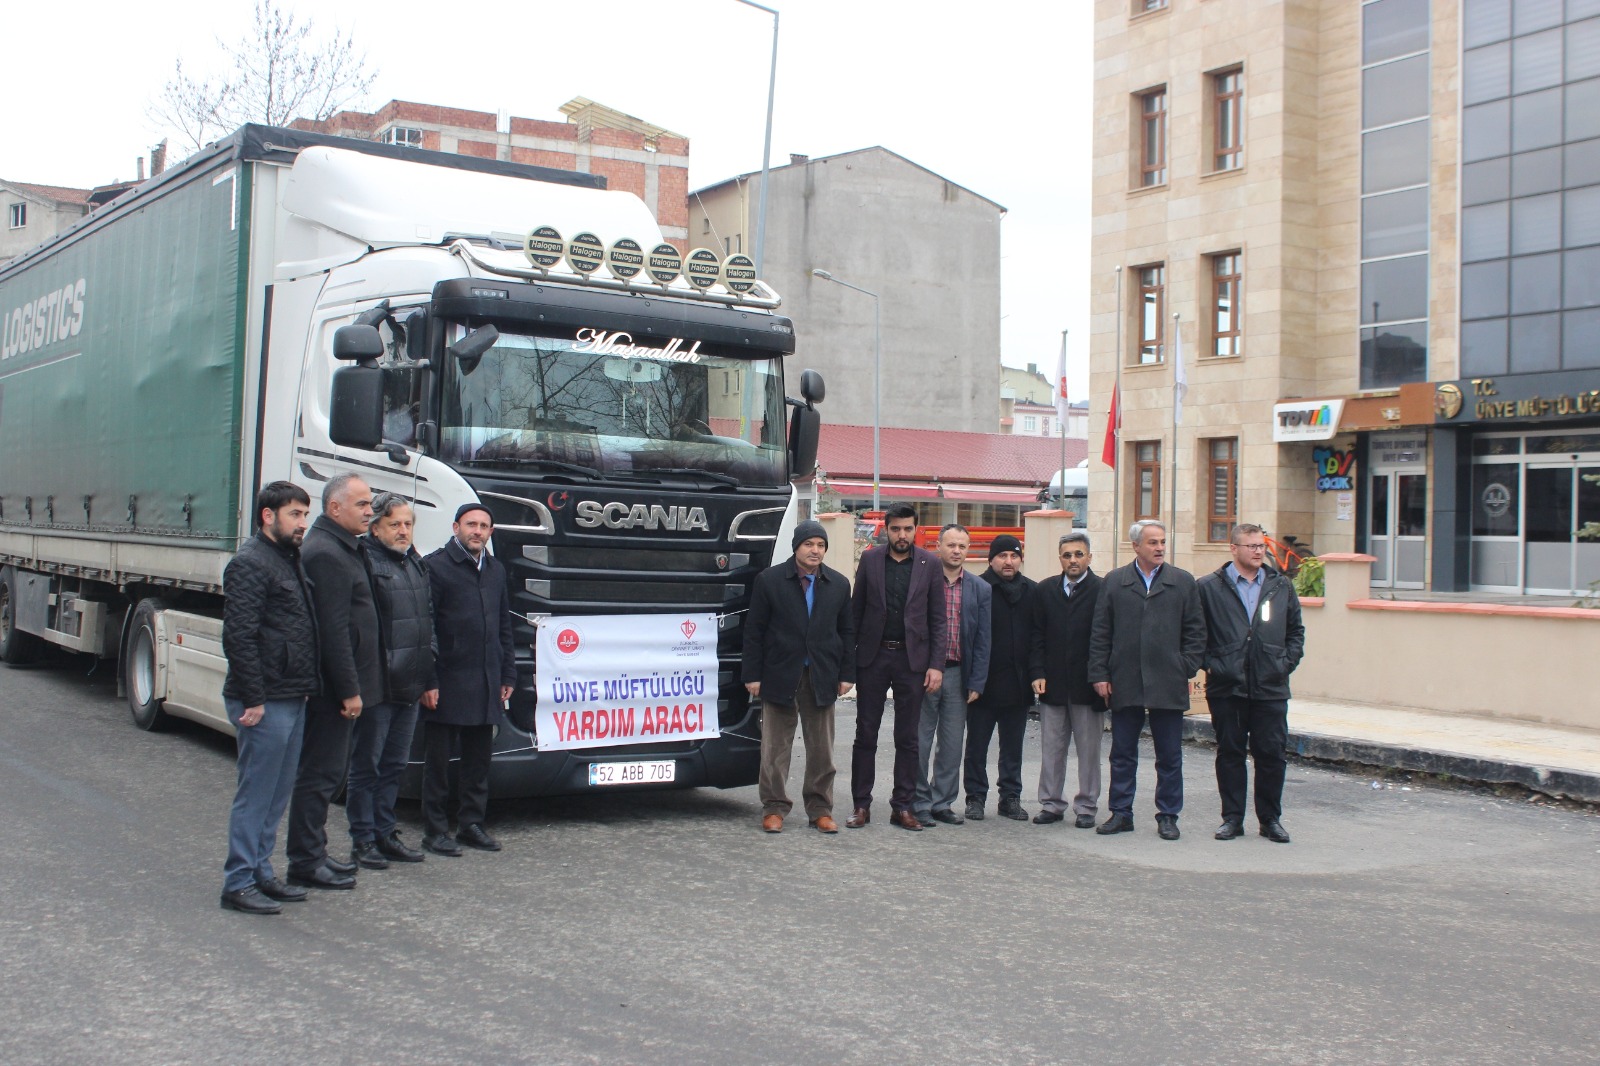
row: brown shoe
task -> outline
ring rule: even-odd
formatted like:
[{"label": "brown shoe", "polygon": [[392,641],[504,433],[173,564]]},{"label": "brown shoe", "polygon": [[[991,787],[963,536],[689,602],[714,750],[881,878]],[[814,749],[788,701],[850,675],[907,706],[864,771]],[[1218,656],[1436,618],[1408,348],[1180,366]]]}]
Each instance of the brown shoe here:
[{"label": "brown shoe", "polygon": [[870,811],[866,808],[855,808],[852,814],[847,820],[845,824],[847,828],[859,828],[864,826],[870,822]]},{"label": "brown shoe", "polygon": [[782,831],[784,817],[779,814],[773,813],[764,815],[762,822],[762,828],[764,832],[776,834]]},{"label": "brown shoe", "polygon": [[924,828],[914,813],[908,810],[895,810],[891,816],[891,824],[910,831],[919,832]]},{"label": "brown shoe", "polygon": [[823,815],[811,821],[810,825],[819,831],[826,834],[833,834],[838,832],[838,826],[834,819],[828,815]]}]

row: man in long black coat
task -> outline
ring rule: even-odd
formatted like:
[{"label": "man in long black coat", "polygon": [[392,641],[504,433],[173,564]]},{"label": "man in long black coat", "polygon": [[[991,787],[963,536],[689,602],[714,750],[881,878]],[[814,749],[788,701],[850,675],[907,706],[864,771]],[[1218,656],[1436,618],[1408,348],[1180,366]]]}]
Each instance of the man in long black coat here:
[{"label": "man in long black coat", "polygon": [[825,834],[838,832],[832,814],[835,767],[833,756],[836,699],[851,688],[855,678],[855,643],[848,578],[822,563],[829,543],[824,527],[816,521],[799,522],[793,536],[794,555],[763,572],[756,580],[745,627],[742,674],[749,695],[762,701],[762,729],[759,792],[763,808],[763,830],[776,834],[793,805],[786,788],[796,725],[802,730],[806,756],[802,797],[810,825]]},{"label": "man in long black coat", "polygon": [[990,739],[998,732],[997,788],[999,797],[998,814],[1014,820],[1026,820],[1028,814],[1021,804],[1023,750],[1029,711],[1034,699],[1027,678],[1029,641],[1027,607],[1035,582],[1021,573],[1023,543],[1014,536],[1003,534],[994,538],[989,549],[989,568],[980,576],[992,588],[990,657],[985,690],[968,706],[966,747],[964,759],[965,817],[971,820],[983,820],[989,787],[987,764]]},{"label": "man in long black coat", "polygon": [[[423,703],[425,761],[422,794],[425,849],[441,856],[460,856],[460,843],[484,851],[500,851],[500,845],[484,828],[494,727],[503,720],[503,706],[512,693],[517,676],[506,568],[486,550],[493,528],[493,518],[482,504],[466,504],[457,510],[451,541],[426,557],[435,616],[435,633],[438,644],[437,699],[430,708],[426,694]],[[450,759],[458,752],[456,834],[450,838],[447,805]]]}]

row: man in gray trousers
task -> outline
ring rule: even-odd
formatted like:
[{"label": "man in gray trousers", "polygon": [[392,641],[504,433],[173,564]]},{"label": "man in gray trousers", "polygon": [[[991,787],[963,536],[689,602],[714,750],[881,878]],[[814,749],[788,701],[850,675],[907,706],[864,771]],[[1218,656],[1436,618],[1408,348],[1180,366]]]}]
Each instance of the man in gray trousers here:
[{"label": "man in gray trousers", "polygon": [[944,580],[948,644],[940,689],[923,699],[918,735],[919,761],[913,813],[925,829],[939,822],[959,826],[965,820],[952,809],[959,792],[968,704],[980,697],[987,681],[992,635],[990,614],[992,591],[988,584],[965,570],[966,555],[970,547],[970,535],[960,524],[948,524],[941,529],[937,550]]},{"label": "man in gray trousers", "polygon": [[1077,747],[1078,788],[1071,803],[1077,828],[1094,828],[1101,788],[1100,761],[1106,705],[1088,681],[1089,642],[1102,581],[1091,569],[1090,539],[1085,532],[1073,531],[1061,536],[1057,549],[1062,569],[1060,578],[1041,581],[1031,594],[1029,673],[1034,693],[1040,698],[1041,764],[1038,795],[1042,810],[1033,820],[1036,825],[1062,821],[1069,806],[1065,796],[1066,766],[1070,746]]}]

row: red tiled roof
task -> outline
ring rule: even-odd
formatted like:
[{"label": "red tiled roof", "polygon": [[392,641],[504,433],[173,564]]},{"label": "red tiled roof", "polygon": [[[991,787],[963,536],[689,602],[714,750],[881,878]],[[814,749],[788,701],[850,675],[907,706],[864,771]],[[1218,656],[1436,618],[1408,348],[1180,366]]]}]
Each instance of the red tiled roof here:
[{"label": "red tiled roof", "polygon": [[[884,480],[913,481],[977,482],[1035,487],[1045,485],[1061,467],[1061,438],[884,427],[881,431],[881,475]],[[825,422],[821,428],[818,464],[829,478],[871,478],[872,458],[872,426],[832,425]],[[1069,438],[1066,443],[1066,467],[1076,467],[1087,455],[1087,442]]]},{"label": "red tiled roof", "polygon": [[82,204],[87,202],[91,190],[18,182],[8,182],[14,187],[57,202],[76,203]]}]

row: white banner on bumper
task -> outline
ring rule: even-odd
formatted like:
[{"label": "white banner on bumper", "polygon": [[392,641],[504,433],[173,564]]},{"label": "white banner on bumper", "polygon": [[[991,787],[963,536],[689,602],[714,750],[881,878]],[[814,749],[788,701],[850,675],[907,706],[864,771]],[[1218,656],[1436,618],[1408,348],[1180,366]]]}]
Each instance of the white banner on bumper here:
[{"label": "white banner on bumper", "polygon": [[551,616],[540,623],[537,640],[537,735],[539,750],[560,750],[716,737],[719,733],[717,713],[717,619],[713,613],[690,615]]}]

